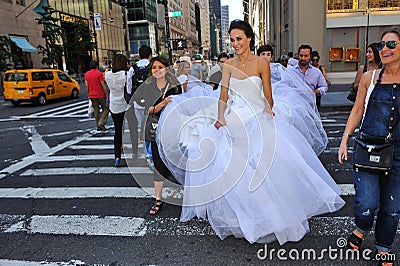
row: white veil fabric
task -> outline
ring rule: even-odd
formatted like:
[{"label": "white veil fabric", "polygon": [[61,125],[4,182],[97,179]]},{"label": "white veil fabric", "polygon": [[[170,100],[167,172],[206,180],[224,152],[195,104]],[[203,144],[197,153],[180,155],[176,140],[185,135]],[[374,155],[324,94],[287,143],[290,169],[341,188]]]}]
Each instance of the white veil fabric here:
[{"label": "white veil fabric", "polygon": [[[189,79],[187,92],[180,95],[174,96],[172,101],[164,110],[160,118],[157,133],[157,142],[160,152],[161,157],[179,183],[184,184],[185,180],[185,173],[187,161],[187,146],[195,142],[202,132],[215,123],[218,113],[218,102],[220,90],[213,91],[212,87],[197,80]],[[311,89],[302,81],[298,78],[287,73],[285,68],[280,64],[271,63],[271,80],[274,103],[273,110],[276,115],[285,120],[302,134],[317,155],[318,155],[326,148],[328,141],[327,135],[323,128],[319,113],[317,109],[315,95]],[[231,97],[229,98],[226,113],[229,112]],[[260,97],[264,97],[261,93]]]}]

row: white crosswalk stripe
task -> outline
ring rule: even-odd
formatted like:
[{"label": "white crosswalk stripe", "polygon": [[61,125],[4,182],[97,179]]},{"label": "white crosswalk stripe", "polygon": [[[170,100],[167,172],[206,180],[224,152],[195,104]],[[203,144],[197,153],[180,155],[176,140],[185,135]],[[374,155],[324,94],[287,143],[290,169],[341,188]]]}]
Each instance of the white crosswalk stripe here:
[{"label": "white crosswalk stripe", "polygon": [[50,118],[88,118],[88,100],[83,100],[81,101],[75,102],[65,105],[58,107],[52,108],[42,111],[27,115],[10,117],[9,119],[16,120],[23,119],[27,119]]},{"label": "white crosswalk stripe", "polygon": [[[49,177],[53,179],[62,178],[69,178],[69,176],[91,176],[95,178],[101,175],[149,175],[150,180],[152,173],[146,166],[123,167],[117,168],[110,166],[83,166],[88,162],[100,162],[106,160],[112,161],[114,157],[112,131],[106,135],[87,135],[75,141],[71,141],[56,151],[69,151],[70,155],[57,155],[50,153],[46,156],[30,157],[31,162],[20,169],[15,168],[16,178],[21,177],[27,178],[28,182],[25,187],[13,188],[0,188],[0,199],[15,200],[22,200],[26,199],[35,200],[106,199],[117,199],[150,200],[154,194],[154,187],[74,187],[74,183],[64,187],[31,187],[28,181],[36,178]],[[100,216],[87,214],[67,215],[62,213],[60,214],[26,216],[26,214],[0,214],[0,221],[4,221],[0,228],[0,233],[8,233],[25,232],[29,234],[104,236],[115,236],[144,237],[153,235],[174,236],[202,236],[215,235],[207,221],[199,219],[184,223],[179,223],[179,217],[167,217],[151,219],[144,217],[136,217],[105,215]],[[335,235],[347,235],[353,227],[353,218],[345,216],[334,216],[330,217],[315,217],[310,219],[310,234],[320,236],[331,235],[333,231]],[[73,113],[66,114],[64,107],[56,110],[39,112],[31,115],[33,117],[66,116],[77,115]],[[182,191],[172,188],[165,188],[162,193],[164,198],[172,197],[176,199],[182,199]],[[354,196],[354,184],[339,184],[342,196]],[[82,107],[79,102],[67,107],[74,112]],[[333,120],[325,120],[323,124],[340,124]],[[336,147],[330,147],[326,153],[332,153],[336,151]],[[46,163],[57,163],[57,167],[47,166]],[[130,158],[131,154],[127,152],[122,158]],[[76,166],[77,162],[86,162],[81,166]],[[100,154],[92,154],[98,150],[104,151]],[[75,162],[74,166],[69,166],[71,162]],[[143,155],[139,160],[144,160]],[[127,145],[127,151],[131,146]],[[36,167],[30,167],[33,163]],[[82,106],[87,104],[86,100]],[[144,145],[140,145],[141,150]]]}]

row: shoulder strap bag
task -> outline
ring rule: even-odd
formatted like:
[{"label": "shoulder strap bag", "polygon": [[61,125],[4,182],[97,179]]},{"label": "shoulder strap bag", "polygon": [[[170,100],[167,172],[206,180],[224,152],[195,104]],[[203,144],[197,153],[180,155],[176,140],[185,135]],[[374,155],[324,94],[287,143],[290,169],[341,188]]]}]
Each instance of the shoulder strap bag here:
[{"label": "shoulder strap bag", "polygon": [[[159,117],[153,114],[149,115],[148,115],[146,122],[145,131],[145,140],[147,141],[151,141],[155,142],[156,140],[156,132],[158,125]],[[169,83],[168,83],[162,95],[162,100],[164,100],[169,87]]]},{"label": "shoulder strap bag", "polygon": [[[355,140],[355,144],[354,157],[353,167],[356,172],[361,171],[373,172],[380,173],[385,175],[389,175],[392,167],[394,152],[394,145],[392,135],[394,129],[399,121],[397,120],[393,127],[389,128],[387,137],[369,136],[362,132],[362,124],[360,128],[360,132]],[[381,76],[384,70],[382,70],[377,83],[380,83]],[[392,91],[392,97],[393,95],[393,89]]]}]

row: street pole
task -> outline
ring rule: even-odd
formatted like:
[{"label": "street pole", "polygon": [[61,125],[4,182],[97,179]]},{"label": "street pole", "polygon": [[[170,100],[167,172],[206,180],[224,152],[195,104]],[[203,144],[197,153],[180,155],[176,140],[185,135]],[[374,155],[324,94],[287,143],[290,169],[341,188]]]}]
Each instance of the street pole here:
[{"label": "street pole", "polygon": [[369,29],[370,12],[369,5],[369,0],[368,0],[367,5],[367,21],[365,39],[365,54],[367,50],[368,49]]},{"label": "street pole", "polygon": [[168,2],[165,2],[164,5],[165,15],[166,33],[167,43],[168,55],[170,64],[172,64],[172,49],[170,39],[169,21],[168,6]]},{"label": "street pole", "polygon": [[96,60],[97,62],[101,62],[99,61],[98,48],[97,39],[96,26],[94,20],[94,13],[91,13],[90,16],[91,21],[92,19],[93,31],[93,35],[95,43]]}]

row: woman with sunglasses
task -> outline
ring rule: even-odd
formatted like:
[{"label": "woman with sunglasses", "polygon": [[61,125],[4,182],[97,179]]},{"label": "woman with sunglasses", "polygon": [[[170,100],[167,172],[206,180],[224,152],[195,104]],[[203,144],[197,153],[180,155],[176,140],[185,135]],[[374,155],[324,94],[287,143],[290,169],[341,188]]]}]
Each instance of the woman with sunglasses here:
[{"label": "woman with sunglasses", "polygon": [[[354,171],[355,193],[355,202],[354,207],[356,228],[348,239],[348,248],[359,249],[366,233],[372,229],[375,214],[378,210],[375,227],[375,246],[378,254],[388,254],[391,250],[398,226],[400,215],[400,128],[398,124],[400,100],[400,29],[395,27],[384,32],[381,37],[381,41],[377,45],[382,63],[385,67],[380,70],[376,70],[364,73],[361,78],[357,96],[354,106],[349,116],[338,153],[338,159],[340,163],[348,160],[348,149],[347,145],[350,137],[362,120],[362,133],[370,136],[385,137],[392,131],[394,143],[394,154],[391,172],[387,175],[364,171]],[[393,261],[387,256],[381,256],[380,265],[393,265]]]},{"label": "woman with sunglasses", "polygon": [[381,61],[377,47],[377,43],[372,43],[368,45],[366,55],[366,60],[365,64],[360,66],[357,72],[353,85],[353,89],[355,92],[355,94],[357,94],[358,88],[361,78],[364,73],[368,71],[372,71],[376,69],[381,68]]}]

